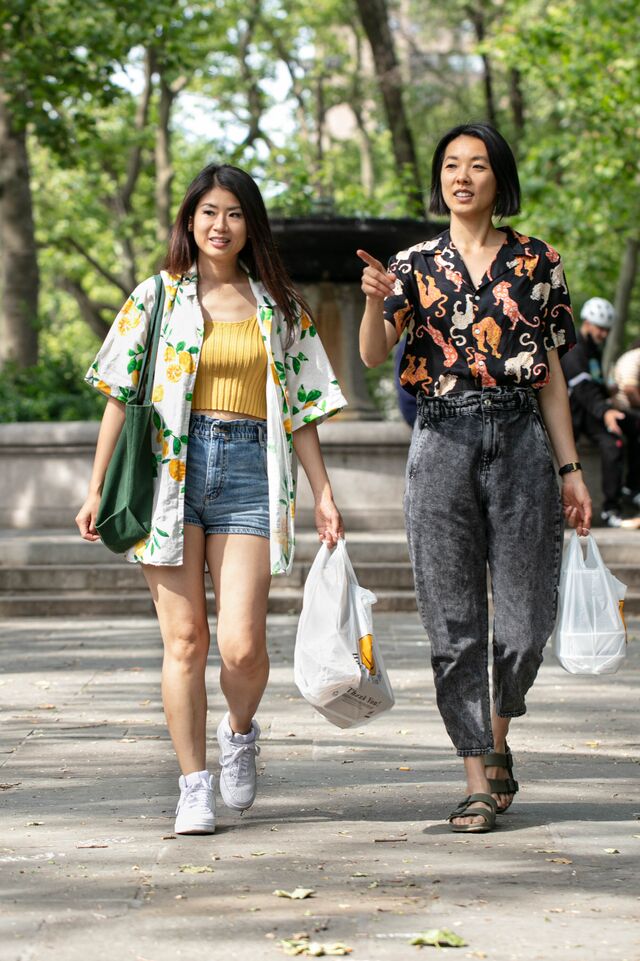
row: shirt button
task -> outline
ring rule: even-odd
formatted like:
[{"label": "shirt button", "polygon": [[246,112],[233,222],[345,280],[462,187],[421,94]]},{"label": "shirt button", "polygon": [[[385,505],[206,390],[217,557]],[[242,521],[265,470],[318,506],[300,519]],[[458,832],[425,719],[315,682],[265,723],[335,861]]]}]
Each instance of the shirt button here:
[{"label": "shirt button", "polygon": [[474,297],[475,302],[480,300],[480,295],[476,294]]},{"label": "shirt button", "polygon": [[491,399],[488,398],[483,401],[483,402],[485,406],[490,407],[491,405]]},{"label": "shirt button", "polygon": [[483,367],[485,366],[485,362],[483,360],[479,360],[478,363],[478,367]]}]

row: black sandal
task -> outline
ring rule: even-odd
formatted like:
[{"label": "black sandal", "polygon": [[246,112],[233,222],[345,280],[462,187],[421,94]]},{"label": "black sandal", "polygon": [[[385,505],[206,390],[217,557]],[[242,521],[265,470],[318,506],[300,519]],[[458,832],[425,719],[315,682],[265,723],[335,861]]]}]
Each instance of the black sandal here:
[{"label": "black sandal", "polygon": [[[447,819],[450,823],[456,818],[465,816],[482,817],[484,823],[458,825],[452,824],[450,829],[456,833],[485,833],[494,829],[496,825],[497,804],[494,798],[490,795],[482,793],[475,793],[464,798],[459,804],[457,808],[448,815]],[[477,802],[481,802],[489,807],[489,810],[470,806]]]},{"label": "black sandal", "polygon": [[505,813],[512,804],[515,795],[519,790],[518,782],[513,777],[513,757],[508,745],[505,745],[505,753],[500,753],[494,752],[483,756],[485,767],[499,767],[506,770],[508,775],[505,779],[491,778],[488,779],[492,793],[501,794],[510,794],[512,799],[503,807],[497,807],[497,814]]}]

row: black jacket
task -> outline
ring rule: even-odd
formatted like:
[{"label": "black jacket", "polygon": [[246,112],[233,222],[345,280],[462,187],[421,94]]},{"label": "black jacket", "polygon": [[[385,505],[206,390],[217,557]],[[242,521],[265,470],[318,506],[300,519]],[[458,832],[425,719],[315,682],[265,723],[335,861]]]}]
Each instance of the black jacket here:
[{"label": "black jacket", "polygon": [[562,357],[561,362],[569,390],[570,404],[574,430],[577,436],[582,429],[587,415],[603,422],[604,413],[612,406],[602,372],[602,353],[600,347],[589,337],[579,332],[575,347]]}]

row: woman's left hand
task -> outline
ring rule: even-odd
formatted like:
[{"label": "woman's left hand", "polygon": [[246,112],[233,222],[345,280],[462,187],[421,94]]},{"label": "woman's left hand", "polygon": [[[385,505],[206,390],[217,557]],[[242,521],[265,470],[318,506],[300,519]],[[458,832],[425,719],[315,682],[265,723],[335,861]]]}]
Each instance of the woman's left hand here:
[{"label": "woman's left hand", "polygon": [[592,516],[592,502],[587,488],[582,478],[581,472],[573,472],[563,476],[561,493],[564,515],[569,525],[577,530],[578,535],[585,536],[590,532]]},{"label": "woman's left hand", "polygon": [[342,518],[330,494],[324,494],[316,501],[315,508],[315,522],[320,541],[324,542],[330,547],[334,547],[339,539],[344,537],[344,527]]}]

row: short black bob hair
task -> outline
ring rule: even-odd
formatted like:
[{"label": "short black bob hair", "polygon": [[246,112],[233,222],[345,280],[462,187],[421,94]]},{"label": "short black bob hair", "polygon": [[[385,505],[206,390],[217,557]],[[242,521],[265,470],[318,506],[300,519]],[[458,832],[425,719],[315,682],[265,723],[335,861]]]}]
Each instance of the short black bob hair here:
[{"label": "short black bob hair", "polygon": [[433,155],[430,203],[429,209],[433,214],[446,215],[449,211],[444,200],[441,185],[441,172],[446,149],[450,142],[461,136],[468,136],[481,140],[486,147],[491,167],[497,182],[497,194],[494,212],[497,217],[508,217],[519,213],[521,200],[520,187],[516,163],[512,150],[502,135],[491,124],[484,122],[472,122],[459,125],[448,131],[440,140]]}]

